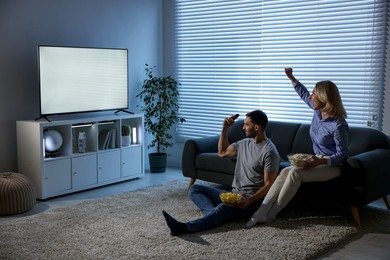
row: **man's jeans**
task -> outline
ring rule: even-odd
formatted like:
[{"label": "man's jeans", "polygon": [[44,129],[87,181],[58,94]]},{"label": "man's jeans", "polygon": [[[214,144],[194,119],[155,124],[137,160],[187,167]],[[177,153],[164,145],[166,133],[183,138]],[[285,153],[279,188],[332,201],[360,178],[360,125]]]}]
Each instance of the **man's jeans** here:
[{"label": "man's jeans", "polygon": [[220,199],[220,195],[222,192],[226,192],[226,190],[220,189],[213,187],[202,185],[193,184],[188,193],[191,199],[203,213],[205,215],[198,219],[191,221],[187,222],[186,224],[190,232],[198,232],[208,230],[218,226],[229,221],[243,219],[249,219],[256,210],[260,207],[262,200],[257,201],[259,202],[254,203],[246,209],[241,209],[237,207],[224,204]]}]

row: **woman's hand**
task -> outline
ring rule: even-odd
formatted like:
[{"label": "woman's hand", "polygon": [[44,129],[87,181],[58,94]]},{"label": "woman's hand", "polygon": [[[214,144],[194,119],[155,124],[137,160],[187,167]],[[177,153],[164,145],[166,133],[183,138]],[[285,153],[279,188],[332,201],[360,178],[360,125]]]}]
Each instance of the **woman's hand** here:
[{"label": "woman's hand", "polygon": [[305,162],[302,168],[303,170],[307,170],[315,167],[322,164],[327,164],[327,159],[325,158],[319,158],[314,155],[305,161]]},{"label": "woman's hand", "polygon": [[286,75],[293,83],[297,81],[295,77],[293,75],[293,69],[291,68],[285,68],[285,73]]}]

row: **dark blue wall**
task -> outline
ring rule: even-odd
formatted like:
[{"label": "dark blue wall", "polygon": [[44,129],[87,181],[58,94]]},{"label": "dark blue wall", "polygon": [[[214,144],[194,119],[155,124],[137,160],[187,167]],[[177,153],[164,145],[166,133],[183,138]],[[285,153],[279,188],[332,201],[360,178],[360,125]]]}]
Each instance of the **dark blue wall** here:
[{"label": "dark blue wall", "polygon": [[130,110],[137,112],[136,106],[137,100],[135,96],[139,92],[144,76],[144,64],[146,63],[162,67],[162,0],[28,0],[0,0],[0,153],[0,172],[9,171],[17,171],[16,126],[16,121],[34,119],[39,116],[39,93],[36,49],[38,44],[53,45],[108,47],[129,48],[129,86]]}]

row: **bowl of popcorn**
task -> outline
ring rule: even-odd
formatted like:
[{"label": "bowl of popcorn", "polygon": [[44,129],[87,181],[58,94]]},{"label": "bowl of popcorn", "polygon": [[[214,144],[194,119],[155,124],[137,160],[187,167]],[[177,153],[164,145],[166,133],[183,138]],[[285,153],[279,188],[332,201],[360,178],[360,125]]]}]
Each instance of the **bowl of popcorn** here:
[{"label": "bowl of popcorn", "polygon": [[303,167],[304,163],[313,155],[309,154],[298,153],[294,154],[291,154],[287,155],[288,159],[293,166],[298,167]]},{"label": "bowl of popcorn", "polygon": [[221,199],[223,203],[233,205],[239,202],[243,197],[241,194],[239,194],[231,192],[224,192],[220,194],[220,199]]}]

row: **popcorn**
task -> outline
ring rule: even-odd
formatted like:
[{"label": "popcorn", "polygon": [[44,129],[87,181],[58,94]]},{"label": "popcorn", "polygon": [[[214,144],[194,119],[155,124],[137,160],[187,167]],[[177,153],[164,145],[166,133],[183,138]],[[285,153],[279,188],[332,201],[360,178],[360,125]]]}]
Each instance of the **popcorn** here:
[{"label": "popcorn", "polygon": [[226,204],[235,204],[237,203],[243,198],[241,194],[239,194],[231,192],[224,192],[220,194],[220,197],[223,203],[224,202]]},{"label": "popcorn", "polygon": [[296,153],[297,154],[292,154],[288,155],[288,158],[291,164],[296,167],[303,167],[304,164],[306,160],[307,160],[313,155],[308,154]]}]

